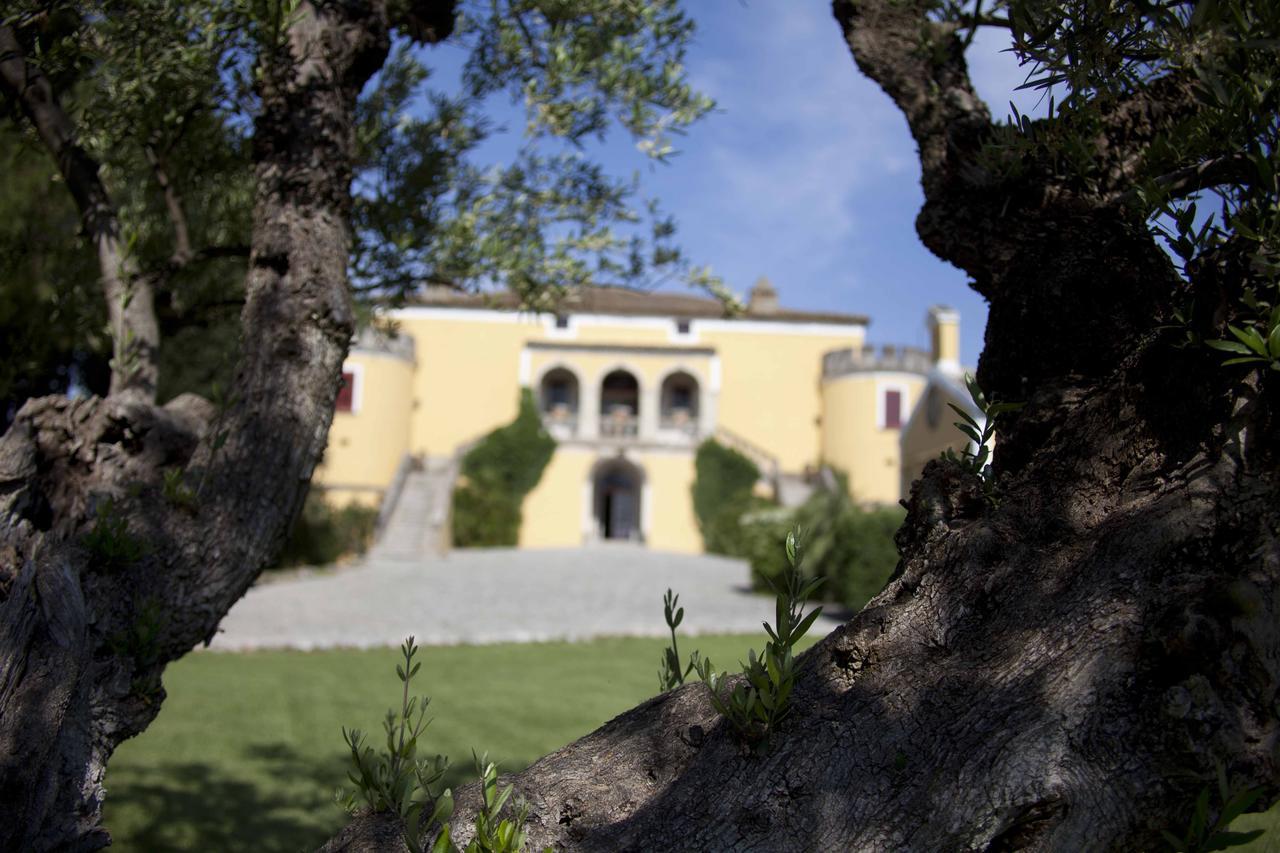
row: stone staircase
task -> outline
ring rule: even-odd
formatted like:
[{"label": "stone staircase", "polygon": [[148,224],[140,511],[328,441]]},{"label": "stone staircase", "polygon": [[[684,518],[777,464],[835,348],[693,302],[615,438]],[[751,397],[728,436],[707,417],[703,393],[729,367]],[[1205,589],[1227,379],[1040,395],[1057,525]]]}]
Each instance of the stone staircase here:
[{"label": "stone staircase", "polygon": [[416,560],[445,553],[450,545],[449,527],[452,492],[458,471],[458,456],[445,457],[429,457],[421,464],[407,469],[398,496],[389,495],[394,501],[369,556],[373,559],[400,560]]}]

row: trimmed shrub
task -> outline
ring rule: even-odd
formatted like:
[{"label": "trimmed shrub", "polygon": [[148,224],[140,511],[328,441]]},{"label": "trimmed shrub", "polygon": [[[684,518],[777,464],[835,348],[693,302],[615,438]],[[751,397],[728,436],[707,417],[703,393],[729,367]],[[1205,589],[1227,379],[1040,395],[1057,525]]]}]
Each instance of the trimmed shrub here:
[{"label": "trimmed shrub", "polygon": [[512,423],[492,431],[464,456],[461,466],[462,478],[453,493],[452,536],[454,545],[460,547],[516,546],[522,518],[521,509],[524,498],[537,484],[555,449],[555,442],[544,429],[531,390],[522,388],[517,417]]},{"label": "trimmed shrub", "polygon": [[760,475],[757,466],[746,456],[711,439],[707,439],[698,448],[695,459],[695,480],[692,487],[693,507],[706,550],[711,553],[737,555],[736,543],[739,535],[739,519],[745,513],[770,503],[752,495],[752,490]]},{"label": "trimmed shrub", "polygon": [[271,568],[283,568],[304,565],[314,566],[331,564],[342,558],[364,554],[371,542],[378,513],[376,509],[352,504],[338,509],[329,506],[320,494],[311,491],[306,498],[303,509],[293,526],[281,554]]},{"label": "trimmed shrub", "polygon": [[764,588],[785,569],[785,562],[779,555],[791,524],[798,524],[802,531],[803,550],[800,570],[803,576],[824,578],[817,594],[826,600],[837,602],[852,610],[859,610],[884,587],[896,567],[899,557],[893,536],[906,514],[900,507],[860,508],[849,498],[842,478],[839,488],[832,492],[818,491],[797,509],[747,514],[742,520],[741,555],[750,561],[754,586]]}]

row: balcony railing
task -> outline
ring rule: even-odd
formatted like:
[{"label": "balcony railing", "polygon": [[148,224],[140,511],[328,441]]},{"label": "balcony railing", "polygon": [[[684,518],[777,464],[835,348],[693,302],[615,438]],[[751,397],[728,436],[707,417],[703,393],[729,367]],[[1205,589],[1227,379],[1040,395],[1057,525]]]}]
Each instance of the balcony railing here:
[{"label": "balcony railing", "polygon": [[681,409],[662,412],[659,421],[660,430],[681,433],[691,436],[696,436],[698,432],[698,420],[696,415],[687,410]]},{"label": "balcony railing", "polygon": [[623,411],[615,411],[608,414],[602,415],[599,426],[601,436],[611,438],[632,438],[637,436],[639,423],[637,415]]},{"label": "balcony railing", "polygon": [[544,426],[552,436],[561,439],[573,437],[577,434],[578,426],[578,415],[576,411],[564,405],[557,405],[543,412],[542,418]]}]

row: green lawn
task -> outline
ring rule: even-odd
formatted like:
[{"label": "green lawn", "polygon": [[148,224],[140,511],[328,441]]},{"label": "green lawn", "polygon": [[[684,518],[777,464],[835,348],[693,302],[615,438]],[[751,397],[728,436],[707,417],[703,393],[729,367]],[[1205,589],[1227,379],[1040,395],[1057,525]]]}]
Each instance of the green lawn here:
[{"label": "green lawn", "polygon": [[[168,668],[163,682],[169,695],[157,720],[143,735],[122,745],[110,763],[107,778],[106,824],[116,840],[112,848],[128,851],[312,851],[342,825],[345,815],[331,799],[335,788],[345,782],[347,756],[339,727],[353,725],[379,734],[385,709],[400,701],[395,669],[397,649],[372,651],[220,653],[194,653]],[[471,750],[488,751],[504,772],[521,768],[656,693],[662,640],[610,639],[596,642],[425,648],[417,656],[424,664],[414,684],[432,698],[425,750],[449,755],[454,764],[450,784],[471,777]],[[763,645],[762,635],[683,638],[682,651],[699,648],[721,668],[732,668],[749,647]]]},{"label": "green lawn", "polygon": [[[345,780],[347,758],[339,727],[354,725],[377,734],[384,711],[400,699],[394,671],[398,650],[312,652],[196,653],[169,667],[164,679],[169,696],[156,722],[140,737],[121,746],[109,766],[106,822],[116,841],[112,848],[127,851],[312,851],[342,825],[346,815],[333,803],[332,794]],[[505,771],[515,771],[655,693],[662,640],[613,639],[584,643],[423,648],[419,690],[433,697],[425,749],[452,757],[451,785],[471,777],[471,750],[488,751]],[[722,668],[729,668],[764,637],[724,636],[683,640],[683,650],[699,648]],[[1241,817],[1234,827],[1272,829],[1247,849],[1251,853],[1280,851],[1280,810]]]}]

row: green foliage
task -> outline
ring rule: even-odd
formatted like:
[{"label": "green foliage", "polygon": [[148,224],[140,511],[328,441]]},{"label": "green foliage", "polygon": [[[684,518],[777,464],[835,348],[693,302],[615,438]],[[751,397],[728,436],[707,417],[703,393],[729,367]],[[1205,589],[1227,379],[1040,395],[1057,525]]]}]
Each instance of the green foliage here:
[{"label": "green foliage", "polygon": [[697,668],[698,652],[693,652],[687,665],[683,665],[678,649],[676,630],[684,618],[684,609],[678,605],[679,598],[669,587],[664,597],[664,617],[671,635],[671,644],[663,652],[659,677],[659,692],[666,692],[684,684],[685,679]]},{"label": "green foliage", "polygon": [[760,749],[767,749],[772,735],[791,710],[790,699],[795,677],[794,648],[820,614],[821,606],[805,615],[803,605],[822,582],[818,579],[803,579],[798,569],[801,562],[799,531],[795,529],[786,538],[785,551],[790,570],[775,588],[775,625],[763,624],[770,639],[759,656],[751,649],[740,679],[729,688],[724,672],[717,672],[709,658],[698,658],[695,669],[708,689],[713,706],[729,722],[740,736]]},{"label": "green foliage", "polygon": [[796,522],[806,533],[805,559],[799,570],[804,577],[818,579],[825,597],[856,611],[881,590],[895,569],[900,558],[893,538],[905,515],[901,507],[891,506],[863,509],[853,502],[842,484],[836,490],[816,492],[797,512]]},{"label": "green foliage", "polygon": [[[593,283],[645,285],[676,276],[715,294],[732,310],[737,302],[710,270],[692,266],[675,243],[675,224],[632,178],[619,179],[588,158],[578,143],[617,124],[660,160],[671,151],[670,139],[712,108],[712,102],[689,86],[682,60],[694,27],[671,0],[655,3],[585,0],[550,5],[517,0],[467,4],[452,42],[471,52],[462,86],[453,92],[430,89],[429,52],[401,42],[357,103],[351,276],[363,307],[401,303],[424,284],[513,290],[527,307],[548,308],[575,286]],[[294,0],[138,0],[128,3],[15,0],[4,13],[30,61],[49,76],[85,150],[97,161],[131,259],[154,288],[161,331],[159,399],[190,391],[206,394],[234,360],[253,205],[252,129],[259,102],[261,57],[279,48],[304,9]],[[53,163],[16,110],[6,111],[20,132],[0,128],[0,279],[0,424],[28,397],[78,385],[103,393],[110,346],[92,247],[74,236],[80,220]],[[477,146],[497,129],[486,115],[486,98],[502,91],[526,100],[530,133],[508,163],[480,162]]]},{"label": "green foliage", "polygon": [[352,768],[347,774],[355,789],[337,792],[337,802],[354,815],[361,803],[375,813],[388,811],[396,815],[401,824],[404,840],[412,853],[423,853],[420,837],[423,812],[431,805],[427,825],[449,818],[452,811],[452,798],[450,790],[432,791],[447,769],[447,759],[439,754],[432,758],[418,757],[419,738],[429,723],[425,716],[430,699],[426,696],[410,696],[410,683],[422,665],[412,660],[419,649],[411,635],[401,646],[403,662],[395,668],[402,686],[402,699],[399,711],[389,709],[384,722],[385,748],[377,752],[365,744],[365,734],[358,729],[341,729],[349,750]]},{"label": "green foliage", "polygon": [[163,697],[159,670],[155,667],[162,662],[161,633],[165,613],[158,598],[148,597],[136,607],[130,624],[124,629],[113,634],[107,638],[107,646],[115,656],[131,663],[134,671],[130,686],[131,693],[148,704],[157,701]]},{"label": "green foliage", "polygon": [[[410,682],[422,666],[413,660],[419,649],[412,635],[401,646],[402,663],[395,668],[402,687],[400,711],[389,709],[384,720],[385,744],[379,752],[365,744],[365,734],[357,729],[341,729],[350,754],[351,768],[347,774],[355,790],[337,792],[335,800],[353,815],[363,806],[374,812],[390,812],[398,818],[406,845],[412,853],[459,853],[447,822],[453,811],[453,798],[450,789],[437,790],[448,765],[448,758],[438,754],[432,758],[418,757],[418,741],[430,722],[425,716],[430,698],[410,695]],[[523,801],[516,802],[512,818],[502,818],[501,813],[511,796],[513,788],[498,786],[497,765],[472,753],[481,780],[482,806],[476,816],[473,838],[462,853],[519,853],[526,848],[528,807]],[[440,832],[428,849],[423,843],[422,829],[440,824]]]},{"label": "green foliage", "polygon": [[634,3],[629,0],[583,0],[549,3],[532,0],[490,0],[464,15],[461,38],[473,47],[465,75],[473,93],[480,96],[505,88],[518,88],[529,109],[527,135],[547,134],[576,142],[605,133],[612,117],[640,140],[641,149],[658,160],[674,152],[669,138],[710,111],[715,102],[688,86],[683,65],[685,50],[694,35],[694,24],[673,0]]},{"label": "green foliage", "polygon": [[180,468],[164,469],[163,478],[162,493],[165,501],[172,505],[194,510],[197,502],[195,491],[185,484],[185,472]]},{"label": "green foliage", "polygon": [[146,542],[129,532],[127,519],[113,499],[108,498],[98,502],[94,523],[89,532],[82,536],[81,543],[89,551],[96,566],[107,572],[119,570],[139,560],[147,554]]},{"label": "green foliage", "polygon": [[128,628],[108,638],[108,645],[112,652],[118,656],[132,660],[136,668],[143,669],[151,667],[160,661],[160,646],[159,639],[164,613],[158,599],[151,597],[143,601],[138,608]]},{"label": "green foliage", "polygon": [[275,567],[329,565],[344,557],[364,553],[371,542],[378,514],[376,509],[352,504],[336,509],[328,505],[320,494],[308,494],[302,512],[295,522]]},{"label": "green foliage", "polygon": [[1268,366],[1273,370],[1280,371],[1280,304],[1272,309],[1266,325],[1259,324],[1248,325],[1243,329],[1228,324],[1228,330],[1236,340],[1208,340],[1207,346],[1236,355],[1223,362],[1224,366],[1259,363]]},{"label": "green foliage", "polygon": [[693,508],[707,551],[713,553],[733,554],[741,515],[761,503],[751,493],[760,475],[758,467],[744,455],[712,439],[707,439],[698,448],[695,458],[695,480],[692,487]]},{"label": "green foliage", "polygon": [[26,398],[65,391],[73,380],[94,388],[103,388],[108,342],[104,333],[107,313],[99,292],[83,285],[98,279],[94,252],[78,239],[79,217],[63,184],[49,180],[52,164],[34,141],[0,121],[0,280],[5,283],[0,289],[0,428],[4,428]]},{"label": "green foliage", "polygon": [[973,443],[960,454],[949,448],[943,452],[942,458],[961,467],[981,480],[986,497],[994,506],[998,501],[992,468],[988,461],[991,453],[990,445],[996,434],[998,418],[1003,415],[1020,410],[1026,404],[1018,403],[996,402],[987,398],[974,377],[966,374],[965,383],[974,404],[985,419],[981,425],[969,413],[952,403],[947,404],[963,420],[954,424]]},{"label": "green foliage", "polygon": [[[943,0],[935,5],[939,17],[957,23],[970,39],[979,26],[999,26],[1012,32],[1014,52],[1029,71],[1023,88],[1040,90],[1048,96],[1049,116],[1035,121],[1014,111],[1009,125],[994,133],[983,165],[995,176],[1016,178],[1037,167],[1045,178],[1091,193],[1119,193],[1134,212],[1147,217],[1153,233],[1165,242],[1186,280],[1172,318],[1183,330],[1182,345],[1203,345],[1244,357],[1227,363],[1275,368],[1280,347],[1273,351],[1269,340],[1280,299],[1280,146],[1276,146],[1276,116],[1280,111],[1280,5],[1256,0],[1207,0],[1171,3],[1101,3],[1040,0]],[[1148,147],[1119,167],[1104,140],[1121,103],[1140,101],[1149,92],[1172,108],[1177,118],[1158,128]]]},{"label": "green foliage", "polygon": [[1262,797],[1261,789],[1236,789],[1229,785],[1225,769],[1219,765],[1217,776],[1217,794],[1221,808],[1214,816],[1210,814],[1211,787],[1206,785],[1199,794],[1186,831],[1180,837],[1166,830],[1162,834],[1172,850],[1178,853],[1201,853],[1223,850],[1245,845],[1261,836],[1265,830],[1259,829],[1241,832],[1229,830],[1230,823],[1251,808]]},{"label": "green foliage", "polygon": [[[503,787],[498,785],[497,766],[486,757],[473,754],[481,782],[482,804],[476,816],[473,836],[461,853],[520,853],[527,848],[527,833],[524,828],[528,820],[529,807],[523,800],[517,800],[513,805],[513,815],[509,818],[501,818],[501,813],[511,796],[513,789],[509,786]],[[432,853],[459,853],[459,849],[450,837],[449,826],[445,824],[432,849]]]},{"label": "green foliage", "polygon": [[521,390],[518,415],[513,422],[491,432],[464,456],[461,469],[463,480],[453,492],[453,543],[459,546],[513,546],[517,543],[521,520],[521,508],[524,498],[537,484],[555,449],[555,442],[544,429],[531,392],[528,388]]},{"label": "green foliage", "polygon": [[753,584],[757,589],[768,589],[787,569],[786,563],[780,558],[789,530],[797,526],[805,531],[805,559],[799,569],[803,577],[822,580],[820,589],[824,598],[856,611],[882,589],[897,565],[899,555],[893,538],[905,515],[901,507],[889,506],[863,509],[850,499],[842,477],[838,476],[836,489],[817,491],[801,506],[793,510],[774,508],[749,513],[743,516],[736,554],[748,560],[751,565]]}]

